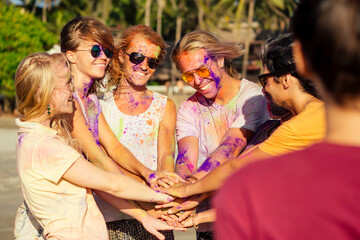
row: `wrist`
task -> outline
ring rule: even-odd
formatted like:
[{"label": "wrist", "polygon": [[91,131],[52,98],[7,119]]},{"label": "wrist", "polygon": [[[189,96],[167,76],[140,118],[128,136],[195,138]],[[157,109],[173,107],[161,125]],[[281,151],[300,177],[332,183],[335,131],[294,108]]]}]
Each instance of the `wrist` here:
[{"label": "wrist", "polygon": [[195,210],[192,215],[193,221],[193,226],[195,230],[199,228],[199,224],[200,224],[198,220],[198,215],[199,217],[198,213],[197,215]]},{"label": "wrist", "polygon": [[152,171],[149,169],[145,167],[144,168],[141,173],[141,174],[146,181],[148,183],[149,183],[151,178],[154,177],[155,177],[155,175],[154,171]]}]

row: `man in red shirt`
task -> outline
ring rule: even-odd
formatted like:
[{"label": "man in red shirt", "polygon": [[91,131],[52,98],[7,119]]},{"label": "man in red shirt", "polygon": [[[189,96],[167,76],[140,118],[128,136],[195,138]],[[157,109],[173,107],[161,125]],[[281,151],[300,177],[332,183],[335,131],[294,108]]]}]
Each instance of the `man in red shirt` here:
[{"label": "man in red shirt", "polygon": [[307,239],[360,239],[360,129],[359,125],[360,121],[360,0],[302,0],[299,5],[291,24],[296,39],[293,50],[298,72],[317,84],[326,102],[328,130],[324,143],[315,144],[307,149],[278,157],[252,163],[237,172],[227,180],[216,196],[214,201],[217,215],[216,232],[218,239],[289,239],[294,240]]}]

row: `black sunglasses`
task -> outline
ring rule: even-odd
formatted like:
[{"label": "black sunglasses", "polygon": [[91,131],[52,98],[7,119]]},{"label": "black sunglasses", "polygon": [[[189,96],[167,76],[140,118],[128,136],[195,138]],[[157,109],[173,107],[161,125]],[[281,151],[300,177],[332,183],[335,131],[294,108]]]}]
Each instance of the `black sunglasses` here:
[{"label": "black sunglasses", "polygon": [[100,46],[101,45],[93,45],[91,49],[92,50],[75,50],[78,51],[90,51],[91,54],[93,58],[98,58],[100,56],[101,52],[105,52],[104,53],[107,58],[111,58],[113,57],[113,53],[109,50]]},{"label": "black sunglasses", "polygon": [[262,87],[265,88],[265,87],[267,83],[267,79],[270,77],[279,77],[287,74],[291,74],[293,75],[297,72],[281,71],[279,72],[272,72],[264,74],[261,74],[257,76]]},{"label": "black sunglasses", "polygon": [[127,53],[126,53],[129,57],[130,62],[131,62],[136,65],[141,63],[147,58],[147,63],[150,69],[156,69],[159,63],[159,60],[155,58],[147,57],[146,56],[141,53],[137,52],[132,52],[131,54]]}]

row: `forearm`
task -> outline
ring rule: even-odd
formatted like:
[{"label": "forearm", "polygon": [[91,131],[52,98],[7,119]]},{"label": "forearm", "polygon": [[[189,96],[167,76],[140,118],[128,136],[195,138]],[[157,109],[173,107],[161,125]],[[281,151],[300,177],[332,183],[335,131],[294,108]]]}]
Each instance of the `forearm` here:
[{"label": "forearm", "polygon": [[205,161],[199,168],[196,172],[196,173],[201,172],[203,173],[197,176],[201,177],[207,174],[214,169],[225,162],[238,156],[243,149],[245,148],[246,144],[245,140],[239,139],[241,140],[232,139],[228,138],[227,141],[221,144]]},{"label": "forearm", "polygon": [[119,198],[105,192],[97,190],[93,191],[100,197],[106,201],[120,211],[140,221],[146,216],[148,215],[147,213],[136,204],[136,202]]},{"label": "forearm", "polygon": [[216,220],[216,213],[215,209],[209,209],[209,210],[199,213],[196,214],[193,221],[194,221],[194,226],[197,226],[202,223],[213,222],[217,221]]},{"label": "forearm", "polygon": [[160,171],[173,172],[175,171],[174,166],[174,158],[173,154],[169,153],[167,155],[166,153],[163,157],[162,156],[158,162],[158,168],[156,168]]},{"label": "forearm", "polygon": [[107,192],[113,195],[121,198],[134,200],[139,201],[151,202],[166,201],[166,196],[156,192],[146,185],[138,182],[124,175],[116,174],[112,174],[111,179],[106,182],[111,183],[107,187],[106,192]]}]

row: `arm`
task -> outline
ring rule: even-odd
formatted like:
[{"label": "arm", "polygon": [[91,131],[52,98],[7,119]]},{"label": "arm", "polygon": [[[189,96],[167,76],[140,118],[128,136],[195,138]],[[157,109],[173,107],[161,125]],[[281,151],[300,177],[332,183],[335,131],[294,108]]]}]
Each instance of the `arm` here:
[{"label": "arm", "polygon": [[73,126],[71,134],[73,138],[75,138],[80,144],[85,156],[89,159],[89,161],[98,167],[107,171],[116,172],[116,165],[101,148],[99,144],[95,140],[92,133],[86,123],[85,118],[77,101],[73,101],[75,102],[75,109],[72,122]]},{"label": "arm", "polygon": [[209,209],[209,210],[199,213],[193,215],[193,217],[189,218],[182,222],[183,226],[186,227],[192,227],[197,228],[199,224],[204,223],[211,222],[215,222],[216,220],[216,214],[215,209]]},{"label": "arm", "polygon": [[174,172],[174,164],[175,142],[175,134],[176,112],[176,108],[173,102],[168,98],[167,102],[164,115],[159,125],[158,145],[157,149],[158,157],[158,170],[163,171]]},{"label": "arm", "polygon": [[136,200],[140,201],[155,202],[161,202],[165,203],[172,200],[166,195],[157,193],[153,190],[145,185],[138,182],[124,175],[113,173],[107,172],[98,168],[86,160],[81,156],[74,163],[65,173],[63,176],[64,179],[72,183],[83,187],[95,189],[100,190],[121,198]]},{"label": "arm", "polygon": [[218,148],[210,155],[196,172],[194,175],[198,179],[203,177],[218,166],[222,164],[230,159],[236,158],[245,147],[252,137],[253,136],[253,132],[249,130],[242,128],[239,129],[235,128],[230,128],[225,135],[224,135]]},{"label": "arm", "polygon": [[178,154],[175,167],[175,172],[184,179],[186,177],[191,175],[196,171],[199,152],[199,142],[198,138],[190,136],[181,139],[177,142],[178,146]]},{"label": "arm", "polygon": [[262,151],[258,148],[255,148],[254,150],[244,155],[242,155],[234,159],[228,161],[222,165],[218,167],[201,179],[192,184],[180,184],[175,186],[168,189],[163,189],[162,191],[170,195],[183,198],[197,194],[214,191],[220,188],[224,181],[231,175],[236,171],[244,166],[249,163],[253,161],[265,159],[273,156]]}]

